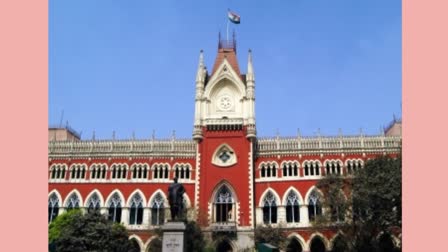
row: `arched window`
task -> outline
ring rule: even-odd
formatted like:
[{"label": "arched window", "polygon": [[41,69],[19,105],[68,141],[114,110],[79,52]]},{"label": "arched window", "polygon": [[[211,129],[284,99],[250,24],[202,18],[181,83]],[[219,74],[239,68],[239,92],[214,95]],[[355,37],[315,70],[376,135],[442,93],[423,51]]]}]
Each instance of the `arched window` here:
[{"label": "arched window", "polygon": [[265,224],[277,223],[277,208],[276,199],[272,192],[269,191],[264,198],[263,203],[264,203],[263,210],[263,220]]},{"label": "arched window", "polygon": [[121,198],[117,192],[115,192],[109,201],[108,207],[109,207],[108,219],[113,222],[117,222],[117,223],[121,222],[122,204]]},{"label": "arched window", "polygon": [[90,179],[92,180],[99,179],[105,179],[106,177],[106,165],[104,164],[93,164],[91,167]]},{"label": "arched window", "polygon": [[126,179],[127,177],[127,165],[125,164],[113,164],[111,167],[112,174],[111,179]]},{"label": "arched window", "polygon": [[87,203],[88,212],[99,211],[100,209],[100,199],[97,193],[96,192],[92,194],[92,195],[89,199]]},{"label": "arched window", "polygon": [[275,163],[262,163],[260,169],[260,173],[261,177],[277,177],[277,164]]},{"label": "arched window", "polygon": [[320,174],[320,166],[319,162],[315,161],[305,161],[304,164],[304,175],[307,176],[319,176]]},{"label": "arched window", "polygon": [[52,193],[50,197],[49,196],[48,208],[49,206],[48,213],[48,221],[49,223],[53,221],[58,215],[59,211],[59,200],[56,194],[57,193]]},{"label": "arched window", "polygon": [[333,174],[337,175],[341,175],[341,168],[340,161],[336,160],[337,161],[331,160],[333,161],[327,161],[326,164],[326,175]]},{"label": "arched window", "polygon": [[82,164],[76,164],[71,166],[71,174],[70,179],[85,179],[86,171],[86,165]]},{"label": "arched window", "polygon": [[147,178],[148,166],[145,164],[134,164],[132,167],[132,179],[145,179]]},{"label": "arched window", "polygon": [[226,187],[228,186],[223,185],[219,190],[216,195],[214,204],[215,214],[215,222],[234,222],[235,220],[234,215],[235,217],[234,200],[231,191]]},{"label": "arched window", "polygon": [[322,210],[321,203],[319,198],[319,194],[315,191],[317,190],[313,190],[309,196],[308,207],[309,220],[313,221],[317,219],[315,218],[322,215]]},{"label": "arched window", "polygon": [[153,174],[152,178],[155,179],[168,179],[169,177],[169,168],[168,164],[155,164],[153,167]]},{"label": "arched window", "polygon": [[282,176],[285,177],[298,176],[298,167],[296,162],[285,162],[284,164],[283,162],[282,172]]},{"label": "arched window", "polygon": [[163,225],[164,223],[165,216],[164,199],[161,193],[157,193],[152,201],[151,206],[151,224],[154,225]]},{"label": "arched window", "polygon": [[290,191],[287,196],[286,209],[286,219],[288,223],[300,222],[300,218],[299,203],[297,194],[293,191]]},{"label": "arched window", "polygon": [[174,167],[174,176],[180,179],[190,179],[190,165],[186,164],[176,164]]},{"label": "arched window", "polygon": [[143,214],[143,201],[140,195],[141,194],[136,194],[132,197],[130,205],[130,215],[129,224],[133,225],[138,224],[136,225],[142,224]]},{"label": "arched window", "polygon": [[51,173],[50,180],[58,180],[65,179],[66,167],[66,165],[62,164],[55,164],[57,165],[52,165],[50,169],[51,171]]},{"label": "arched window", "polygon": [[73,209],[78,209],[80,205],[80,201],[78,195],[76,193],[72,193],[67,202],[66,206],[66,210],[69,211]]},{"label": "arched window", "polygon": [[360,160],[348,160],[347,163],[347,173],[350,175],[354,174],[357,171],[362,168],[362,161]]}]

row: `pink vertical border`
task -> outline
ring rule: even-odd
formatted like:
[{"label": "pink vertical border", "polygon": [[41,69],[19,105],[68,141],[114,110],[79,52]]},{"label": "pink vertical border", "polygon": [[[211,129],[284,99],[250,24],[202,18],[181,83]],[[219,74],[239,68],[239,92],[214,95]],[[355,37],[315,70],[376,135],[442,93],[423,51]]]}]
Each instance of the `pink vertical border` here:
[{"label": "pink vertical border", "polygon": [[445,231],[448,215],[447,191],[448,167],[444,159],[448,156],[447,138],[448,124],[448,76],[448,25],[448,0],[433,1],[403,0],[403,149],[403,251],[448,251],[446,243],[447,239]]},{"label": "pink vertical border", "polygon": [[48,251],[47,235],[47,196],[48,192],[47,175],[48,160],[47,155],[47,117],[48,47],[48,5],[46,0],[13,1],[0,1],[0,77],[1,145],[0,183],[2,228],[1,251]]}]

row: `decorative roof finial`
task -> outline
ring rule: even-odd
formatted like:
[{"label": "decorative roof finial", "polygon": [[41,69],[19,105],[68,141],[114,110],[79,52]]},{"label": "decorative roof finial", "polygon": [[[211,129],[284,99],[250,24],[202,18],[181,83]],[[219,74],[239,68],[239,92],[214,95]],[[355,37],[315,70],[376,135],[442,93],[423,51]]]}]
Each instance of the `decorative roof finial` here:
[{"label": "decorative roof finial", "polygon": [[95,130],[93,130],[92,139],[93,140],[95,140]]},{"label": "decorative roof finial", "polygon": [[112,133],[112,138],[114,141],[116,136],[115,135],[115,129]]}]

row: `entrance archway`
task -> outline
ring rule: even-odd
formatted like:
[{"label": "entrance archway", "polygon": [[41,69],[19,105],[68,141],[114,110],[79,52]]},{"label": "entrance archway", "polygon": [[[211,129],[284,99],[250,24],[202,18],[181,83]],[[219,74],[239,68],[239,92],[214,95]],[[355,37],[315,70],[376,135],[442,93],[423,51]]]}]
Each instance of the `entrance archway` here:
[{"label": "entrance archway", "polygon": [[379,239],[379,247],[381,251],[388,252],[392,252],[396,251],[395,248],[395,246],[390,235],[385,233],[381,235]]},{"label": "entrance archway", "polygon": [[303,250],[301,245],[297,240],[297,239],[292,238],[294,239],[290,239],[290,241],[286,249],[287,252],[302,252]]},{"label": "entrance archway", "polygon": [[310,250],[310,252],[326,252],[326,250],[325,246],[323,242],[320,238],[316,237],[311,241]]},{"label": "entrance archway", "polygon": [[331,252],[344,252],[348,250],[348,246],[344,237],[340,235],[339,235],[334,239]]},{"label": "entrance archway", "polygon": [[218,252],[233,252],[233,249],[231,245],[227,240],[224,240],[222,241],[217,245],[216,250]]},{"label": "entrance archway", "polygon": [[131,245],[131,247],[129,251],[130,252],[139,252],[141,251],[140,247],[138,243],[135,239],[131,239],[130,241]]}]

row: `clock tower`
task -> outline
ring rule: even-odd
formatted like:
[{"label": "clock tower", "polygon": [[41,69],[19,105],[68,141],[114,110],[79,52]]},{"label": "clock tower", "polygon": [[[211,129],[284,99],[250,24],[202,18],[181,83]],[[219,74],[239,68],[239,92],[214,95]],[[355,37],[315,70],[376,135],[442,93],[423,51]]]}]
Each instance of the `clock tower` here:
[{"label": "clock tower", "polygon": [[248,56],[247,74],[241,74],[238,64],[235,35],[232,40],[218,40],[218,51],[212,71],[208,72],[204,64],[203,53],[201,49],[196,79],[195,114],[193,137],[197,143],[197,174],[195,198],[197,209],[199,216],[198,221],[202,222],[212,234],[216,232],[233,232],[238,235],[237,243],[245,243],[249,238],[255,224],[254,195],[254,142],[256,137],[255,116],[255,81],[252,63],[252,55],[249,49]]}]

